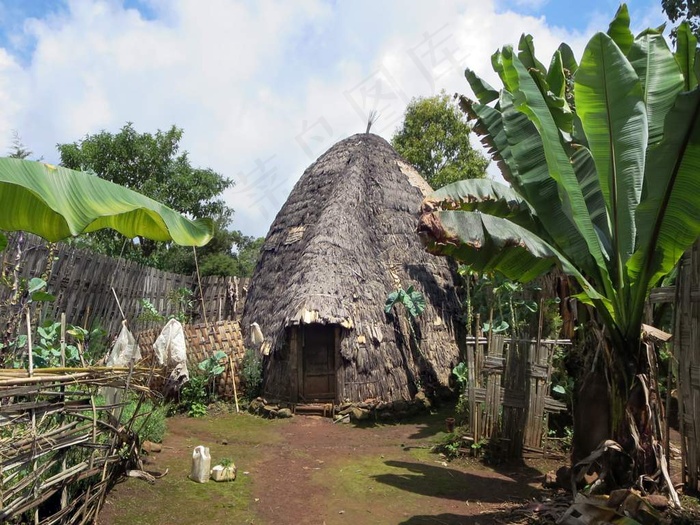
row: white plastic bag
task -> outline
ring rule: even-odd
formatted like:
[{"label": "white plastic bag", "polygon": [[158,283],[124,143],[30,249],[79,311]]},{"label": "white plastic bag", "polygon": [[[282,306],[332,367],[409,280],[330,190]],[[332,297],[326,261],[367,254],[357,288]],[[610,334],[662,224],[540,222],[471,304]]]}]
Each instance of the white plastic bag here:
[{"label": "white plastic bag", "polygon": [[181,386],[189,380],[189,373],[187,367],[187,363],[186,340],[182,323],[172,318],[165,326],[156,340],[153,347],[155,356],[159,365],[160,365],[172,370],[166,382],[165,389],[166,394],[177,392]]},{"label": "white plastic bag", "polygon": [[[126,326],[126,321],[123,321],[121,330],[106,361],[106,366],[111,367],[130,367],[132,362],[135,363],[141,360],[141,355],[139,347],[134,337]],[[103,387],[103,394],[106,405],[115,405],[120,403],[123,398],[124,390],[120,388],[110,387]],[[119,419],[121,412],[121,408],[112,414]]]},{"label": "white plastic bag", "polygon": [[133,360],[134,363],[141,360],[141,355],[139,347],[134,337],[126,326],[126,321],[123,321],[121,330],[115,342],[108,358],[106,362],[106,366],[113,367],[128,367]]}]

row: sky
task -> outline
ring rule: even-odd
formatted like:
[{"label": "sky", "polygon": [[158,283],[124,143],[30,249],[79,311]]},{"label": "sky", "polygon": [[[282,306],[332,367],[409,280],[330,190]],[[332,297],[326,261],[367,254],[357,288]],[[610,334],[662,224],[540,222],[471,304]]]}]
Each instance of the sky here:
[{"label": "sky", "polygon": [[[546,64],[560,42],[567,42],[579,57],[592,34],[606,30],[620,3],[606,0],[431,0],[0,0],[0,155],[9,152],[14,134],[44,162],[58,163],[57,144],[75,142],[100,131],[116,132],[129,121],[137,131],[153,133],[176,125],[185,131],[180,147],[188,152],[192,166],[213,169],[236,182],[222,197],[235,211],[232,228],[256,237],[264,235],[302,172],[337,141],[365,130],[368,116],[373,109],[380,115],[371,130],[389,140],[402,121],[405,107],[412,98],[432,96],[440,92],[471,94],[463,72],[467,66],[492,84],[499,85],[489,63],[492,52],[506,44],[516,45],[521,33],[533,34],[538,58]],[[632,0],[628,2],[634,32],[665,22],[660,0]],[[495,166],[488,172],[497,177]]]}]

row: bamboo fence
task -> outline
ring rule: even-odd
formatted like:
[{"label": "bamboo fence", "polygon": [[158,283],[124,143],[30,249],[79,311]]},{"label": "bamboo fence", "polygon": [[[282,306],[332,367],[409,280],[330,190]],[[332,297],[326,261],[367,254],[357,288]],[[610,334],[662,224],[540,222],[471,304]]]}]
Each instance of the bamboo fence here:
[{"label": "bamboo fence", "polygon": [[674,356],[678,364],[678,397],[682,452],[684,460],[683,481],[694,490],[699,490],[700,470],[700,240],[682,257],[676,292],[675,309],[675,329]]},{"label": "bamboo fence", "polygon": [[[134,330],[145,330],[157,326],[156,322],[139,321],[139,316],[142,312],[141,299],[147,299],[164,316],[175,315],[177,306],[170,300],[172,292],[183,288],[192,292],[192,308],[190,312],[193,322],[240,319],[248,278],[208,276],[201,279],[201,293],[196,276],[166,272],[121,259],[115,259],[60,243],[52,246],[36,236],[24,234],[22,243],[18,234],[11,234],[8,246],[2,253],[2,268],[6,272],[18,265],[19,277],[27,279],[41,276],[48,277],[48,291],[56,296],[55,301],[43,305],[39,321],[56,317],[65,312],[68,323],[88,328],[100,326],[109,334],[114,335],[119,331],[123,317],[128,318]],[[10,287],[0,287],[0,304],[5,304],[13,293]]]},{"label": "bamboo fence", "polygon": [[152,375],[152,370],[141,368],[97,368],[75,369],[36,369],[29,376],[27,370],[0,369],[0,463],[2,467],[0,486],[0,522],[48,525],[93,523],[109,489],[129,469],[139,468],[140,445],[133,430],[135,419],[120,424],[114,413],[120,405],[105,406],[96,401],[100,388],[107,387],[144,392],[148,391],[145,387]]}]

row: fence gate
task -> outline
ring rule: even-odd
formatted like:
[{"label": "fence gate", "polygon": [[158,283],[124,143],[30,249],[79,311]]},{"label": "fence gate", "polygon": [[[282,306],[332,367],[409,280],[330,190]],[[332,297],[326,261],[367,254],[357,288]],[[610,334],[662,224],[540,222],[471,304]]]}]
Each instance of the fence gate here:
[{"label": "fence gate", "polygon": [[501,335],[493,335],[489,337],[467,337],[467,350],[468,382],[466,392],[469,413],[467,423],[475,444],[485,439],[495,439],[501,446],[501,451],[509,457],[519,457],[523,451],[541,451],[548,413],[566,411],[566,405],[555,400],[549,395],[552,359],[556,346],[571,345],[570,340],[521,340],[507,339]]}]

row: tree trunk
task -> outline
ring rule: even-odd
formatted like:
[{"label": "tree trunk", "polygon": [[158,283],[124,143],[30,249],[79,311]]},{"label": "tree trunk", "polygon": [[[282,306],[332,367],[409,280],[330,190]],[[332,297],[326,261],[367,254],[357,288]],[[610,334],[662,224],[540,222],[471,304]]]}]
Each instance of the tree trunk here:
[{"label": "tree trunk", "polygon": [[599,330],[593,329],[586,341],[585,355],[592,356],[585,371],[576,396],[574,410],[574,428],[572,460],[577,481],[581,481],[585,472],[597,471],[607,491],[622,487],[630,487],[643,478],[644,489],[653,492],[665,487],[673,498],[675,493],[671,485],[663,452],[662,420],[663,416],[657,381],[658,374],[655,350],[651,343],[639,342],[624,347],[616,346]]}]

